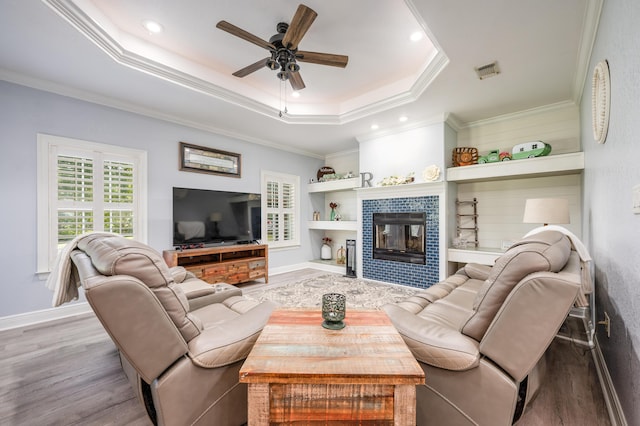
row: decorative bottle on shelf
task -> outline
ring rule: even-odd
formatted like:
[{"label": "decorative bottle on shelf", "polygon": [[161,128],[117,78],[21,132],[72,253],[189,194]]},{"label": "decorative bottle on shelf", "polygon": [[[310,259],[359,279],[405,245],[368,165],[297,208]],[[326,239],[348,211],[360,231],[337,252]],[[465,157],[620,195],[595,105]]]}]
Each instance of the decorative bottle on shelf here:
[{"label": "decorative bottle on shelf", "polygon": [[330,220],[333,221],[337,220],[336,217],[337,213],[336,209],[338,206],[338,204],[334,202],[330,202],[329,205],[329,206],[331,209],[330,216]]},{"label": "decorative bottle on shelf", "polygon": [[330,244],[332,240],[331,239],[331,238],[326,236],[322,238],[323,243],[321,247],[321,253],[320,258],[323,260],[328,260],[332,259],[332,252]]},{"label": "decorative bottle on shelf", "polygon": [[324,260],[330,260],[332,257],[332,253],[331,246],[325,243],[323,243],[323,245],[321,247],[321,259]]}]

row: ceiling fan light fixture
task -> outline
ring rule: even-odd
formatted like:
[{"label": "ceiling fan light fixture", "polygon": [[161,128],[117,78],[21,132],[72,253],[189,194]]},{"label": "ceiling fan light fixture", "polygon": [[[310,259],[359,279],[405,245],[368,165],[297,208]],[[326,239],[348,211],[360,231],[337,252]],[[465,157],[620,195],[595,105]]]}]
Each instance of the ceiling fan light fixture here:
[{"label": "ceiling fan light fixture", "polygon": [[283,83],[288,80],[293,90],[299,91],[306,87],[302,77],[299,72],[301,68],[297,61],[344,68],[347,64],[348,56],[314,52],[298,51],[298,45],[317,16],[317,13],[303,4],[299,4],[290,24],[281,22],[277,24],[277,33],[270,38],[268,42],[228,22],[222,20],[216,24],[216,28],[220,29],[269,51],[271,56],[258,61],[242,69],[232,73],[233,76],[241,78],[246,76],[265,67],[277,72],[278,79]]},{"label": "ceiling fan light fixture", "polygon": [[291,61],[286,64],[286,70],[290,72],[297,72],[300,70],[300,66],[294,61]]},{"label": "ceiling fan light fixture", "polygon": [[280,69],[280,65],[277,61],[273,59],[268,59],[270,60],[267,60],[266,66],[270,69],[275,71],[276,70]]}]

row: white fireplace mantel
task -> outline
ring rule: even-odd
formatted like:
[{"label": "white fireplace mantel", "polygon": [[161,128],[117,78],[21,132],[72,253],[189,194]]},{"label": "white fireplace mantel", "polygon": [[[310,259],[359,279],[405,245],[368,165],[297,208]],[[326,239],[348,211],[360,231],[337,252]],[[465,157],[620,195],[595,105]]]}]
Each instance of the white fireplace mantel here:
[{"label": "white fireplace mantel", "polygon": [[386,186],[366,187],[356,188],[357,194],[359,200],[392,198],[403,197],[411,197],[436,195],[440,196],[444,195],[445,189],[445,182],[441,181],[437,181],[435,182],[415,183],[398,185]]}]

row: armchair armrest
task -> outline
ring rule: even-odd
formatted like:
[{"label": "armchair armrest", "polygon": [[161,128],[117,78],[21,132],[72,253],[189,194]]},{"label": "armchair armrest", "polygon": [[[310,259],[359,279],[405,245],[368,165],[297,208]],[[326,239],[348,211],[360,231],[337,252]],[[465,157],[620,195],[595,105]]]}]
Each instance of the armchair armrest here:
[{"label": "armchair armrest", "polygon": [[226,365],[245,359],[248,355],[264,326],[268,320],[275,305],[270,302],[264,302],[232,320],[204,330],[188,343],[188,355],[196,365],[206,368],[215,368]]},{"label": "armchair armrest", "polygon": [[188,271],[182,266],[173,266],[169,271],[175,282],[179,284],[189,303],[189,311],[193,311],[213,303],[220,303],[232,296],[242,295],[242,290],[226,283],[210,284],[196,277],[193,273]]},{"label": "armchair armrest", "polygon": [[469,263],[464,266],[464,271],[469,278],[476,279],[483,281],[487,279],[491,271],[492,267],[487,265],[483,265],[475,263]]},{"label": "armchair armrest", "polygon": [[196,276],[192,273],[188,271],[182,266],[175,266],[170,268],[169,267],[169,272],[172,277],[176,283],[181,283],[185,280],[189,278],[195,277]]},{"label": "armchair armrest", "polygon": [[478,366],[480,357],[479,346],[478,342],[454,329],[423,319],[395,305],[389,304],[382,308],[388,315],[396,328],[417,360],[436,367],[449,370],[460,371],[467,370]]}]

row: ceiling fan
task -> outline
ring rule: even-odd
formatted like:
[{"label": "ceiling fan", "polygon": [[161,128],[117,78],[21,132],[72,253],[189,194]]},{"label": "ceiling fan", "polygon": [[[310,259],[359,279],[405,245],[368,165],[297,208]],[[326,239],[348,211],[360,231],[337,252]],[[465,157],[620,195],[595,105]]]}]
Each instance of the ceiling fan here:
[{"label": "ceiling fan", "polygon": [[317,13],[307,6],[300,4],[290,24],[278,23],[276,28],[277,33],[270,38],[268,42],[238,27],[223,20],[217,23],[216,27],[233,35],[250,42],[270,51],[270,56],[254,63],[233,73],[234,76],[242,78],[264,67],[275,71],[279,70],[277,77],[282,81],[288,80],[294,90],[300,90],[306,87],[299,72],[300,67],[297,61],[345,68],[348,62],[348,56],[298,50],[298,46],[301,40],[306,33],[317,16]]}]

